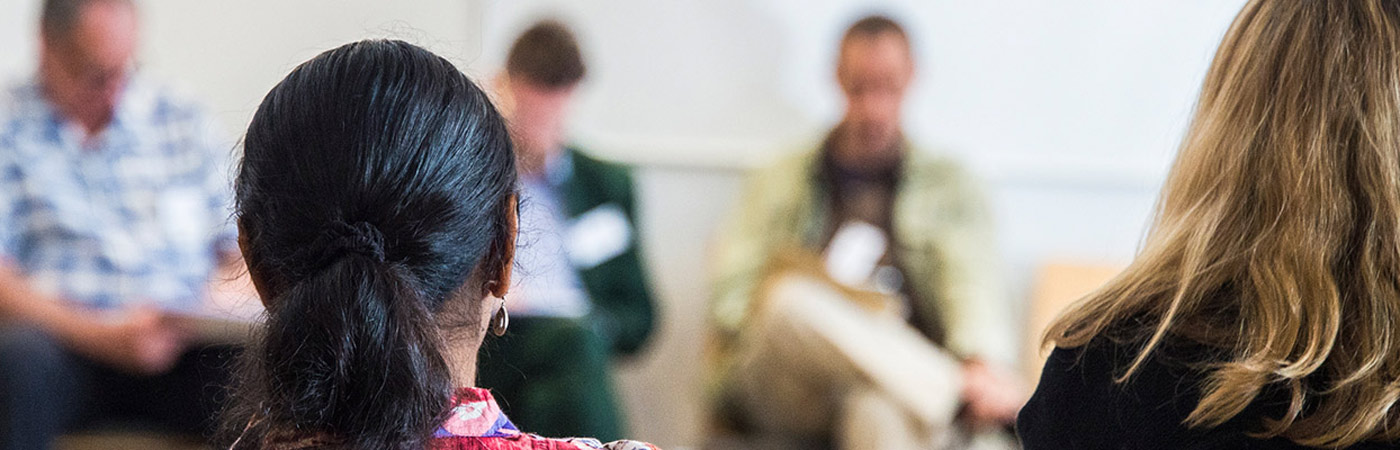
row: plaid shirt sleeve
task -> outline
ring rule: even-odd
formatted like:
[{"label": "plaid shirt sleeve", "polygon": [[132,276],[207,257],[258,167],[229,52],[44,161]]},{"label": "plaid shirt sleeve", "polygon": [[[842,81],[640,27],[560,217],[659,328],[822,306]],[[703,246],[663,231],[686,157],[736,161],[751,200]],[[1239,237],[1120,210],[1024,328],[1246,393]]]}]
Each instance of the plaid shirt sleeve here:
[{"label": "plaid shirt sleeve", "polygon": [[17,227],[18,194],[21,190],[21,175],[13,157],[14,147],[14,139],[9,131],[4,128],[9,126],[4,119],[0,116],[0,258],[13,257],[18,250],[20,233]]}]

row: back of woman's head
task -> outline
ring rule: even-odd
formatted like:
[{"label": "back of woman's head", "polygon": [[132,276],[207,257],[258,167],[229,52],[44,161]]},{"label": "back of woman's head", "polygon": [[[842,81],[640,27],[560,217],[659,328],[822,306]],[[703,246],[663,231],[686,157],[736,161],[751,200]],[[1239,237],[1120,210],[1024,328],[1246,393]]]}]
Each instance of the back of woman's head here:
[{"label": "back of woman's head", "polygon": [[266,96],[250,123],[235,188],[244,257],[268,309],[266,329],[245,356],[242,378],[225,424],[241,436],[238,446],[256,448],[270,436],[281,434],[327,436],[349,448],[421,447],[448,406],[454,385],[444,351],[443,317],[450,314],[470,323],[480,312],[481,291],[470,286],[493,278],[504,266],[511,233],[509,214],[515,178],[514,158],[503,121],[482,91],[446,60],[416,46],[396,41],[361,41],[328,51],[296,68]]},{"label": "back of woman's head", "polygon": [[1164,338],[1183,338],[1217,347],[1223,360],[1210,361],[1202,396],[1187,424],[1212,427],[1233,418],[1270,386],[1283,387],[1291,404],[1284,414],[1259,425],[1264,435],[1281,435],[1310,446],[1343,446],[1364,440],[1400,438],[1400,335],[1400,181],[1400,3],[1392,0],[1320,1],[1252,1],[1246,5],[1227,33],[1206,76],[1196,114],[1162,194],[1155,223],[1138,258],[1123,274],[1090,296],[1054,324],[1046,338],[1068,348],[1083,345],[1104,334],[1141,343],[1143,348],[1123,378],[1132,374]]}]

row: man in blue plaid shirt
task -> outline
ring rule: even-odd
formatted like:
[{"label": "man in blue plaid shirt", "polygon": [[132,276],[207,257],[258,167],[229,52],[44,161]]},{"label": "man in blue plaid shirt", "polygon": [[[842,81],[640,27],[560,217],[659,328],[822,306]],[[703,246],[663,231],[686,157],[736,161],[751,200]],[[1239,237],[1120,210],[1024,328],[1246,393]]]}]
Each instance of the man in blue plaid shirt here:
[{"label": "man in blue plaid shirt", "polygon": [[230,223],[229,166],[233,145],[214,130],[210,117],[187,101],[131,76],[137,29],[135,9],[130,0],[46,0],[43,7],[39,71],[35,80],[0,92],[0,450],[46,448],[55,435],[113,418],[142,420],[178,431],[204,433],[217,406],[211,398],[226,381],[222,363],[232,349],[191,347],[170,312],[198,310],[211,275],[220,264],[238,263],[234,231]]}]

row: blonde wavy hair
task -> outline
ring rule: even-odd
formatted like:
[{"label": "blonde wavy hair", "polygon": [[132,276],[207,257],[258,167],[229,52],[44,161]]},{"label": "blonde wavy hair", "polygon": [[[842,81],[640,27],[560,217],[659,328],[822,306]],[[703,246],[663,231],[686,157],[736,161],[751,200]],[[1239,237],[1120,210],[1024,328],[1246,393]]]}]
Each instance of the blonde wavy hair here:
[{"label": "blonde wavy hair", "polygon": [[1283,416],[1262,418],[1258,437],[1282,436],[1302,445],[1329,447],[1400,438],[1400,312],[1400,3],[1391,0],[1293,1],[1250,1],[1236,17],[1218,50],[1204,82],[1195,115],[1157,205],[1155,220],[1137,258],[1124,272],[1066,312],[1049,328],[1045,343],[1073,349],[1100,338],[1127,340],[1139,346],[1132,362],[1116,379],[1125,383],[1164,342],[1181,340],[1208,345],[1215,358],[1201,366],[1207,375],[1200,400],[1186,420],[1187,427],[1215,427],[1235,417],[1268,388],[1280,387],[1292,402]]}]

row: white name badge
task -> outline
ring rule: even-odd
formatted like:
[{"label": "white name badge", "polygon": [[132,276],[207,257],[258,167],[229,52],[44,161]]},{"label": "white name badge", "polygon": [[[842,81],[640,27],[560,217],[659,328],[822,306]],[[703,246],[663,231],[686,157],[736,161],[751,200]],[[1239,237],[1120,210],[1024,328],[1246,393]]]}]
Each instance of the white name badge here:
[{"label": "white name badge", "polygon": [[609,203],[595,208],[575,218],[568,227],[566,243],[566,250],[571,261],[577,267],[585,269],[594,267],[623,253],[631,247],[633,228],[622,210],[617,204]]},{"label": "white name badge", "polygon": [[829,276],[840,283],[854,287],[865,286],[871,278],[888,248],[888,239],[879,227],[860,221],[851,221],[843,224],[834,235],[825,252],[825,265]]}]

